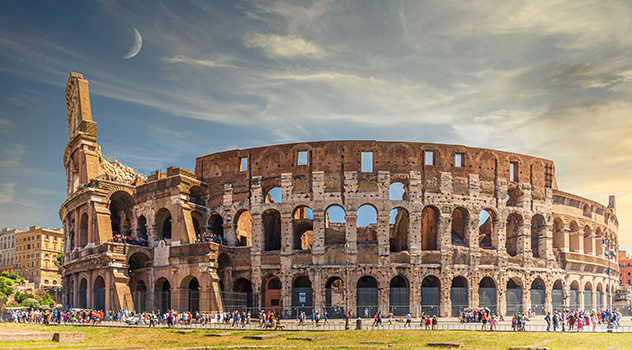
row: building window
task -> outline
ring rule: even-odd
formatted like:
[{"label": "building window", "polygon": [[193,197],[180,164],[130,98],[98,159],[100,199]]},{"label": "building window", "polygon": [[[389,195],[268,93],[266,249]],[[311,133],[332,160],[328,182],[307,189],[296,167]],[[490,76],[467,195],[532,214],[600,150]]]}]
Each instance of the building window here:
[{"label": "building window", "polygon": [[373,172],[373,152],[362,152],[361,155],[361,171],[366,173],[367,172]]},{"label": "building window", "polygon": [[463,161],[464,155],[460,153],[456,153],[455,156],[455,167],[463,167]]},{"label": "building window", "polygon": [[427,165],[434,165],[434,152],[432,151],[425,151],[424,154],[424,164]]},{"label": "building window", "polygon": [[510,181],[514,182],[518,182],[518,163],[516,162],[511,162],[510,165]]},{"label": "building window", "polygon": [[241,158],[240,159],[240,172],[244,172],[248,170],[248,159],[247,157],[243,157]]},{"label": "building window", "polygon": [[297,164],[297,165],[301,166],[302,165],[308,165],[308,152],[306,151],[298,151]]}]

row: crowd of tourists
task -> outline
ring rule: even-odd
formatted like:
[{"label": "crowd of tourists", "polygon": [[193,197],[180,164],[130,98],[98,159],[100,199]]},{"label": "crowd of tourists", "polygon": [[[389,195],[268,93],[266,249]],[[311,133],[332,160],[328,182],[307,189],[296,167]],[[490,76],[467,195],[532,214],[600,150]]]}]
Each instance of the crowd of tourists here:
[{"label": "crowd of tourists", "polygon": [[594,331],[595,333],[597,325],[606,325],[609,327],[619,328],[621,316],[620,311],[604,309],[598,311],[592,310],[555,310],[551,316],[550,312],[545,316],[545,320],[547,323],[547,331],[553,330],[555,332],[559,330],[563,332],[568,331],[575,331],[580,332],[585,329]]},{"label": "crowd of tourists", "polygon": [[66,311],[58,310],[29,310],[24,309],[20,310],[14,310],[7,313],[4,320],[8,322],[21,323],[48,324],[81,324],[98,325],[103,321],[104,317],[103,311],[87,310],[70,310]]},{"label": "crowd of tourists", "polygon": [[203,232],[198,235],[196,239],[196,243],[215,243],[223,245],[227,245],[225,240],[222,236],[217,234],[213,232]]},{"label": "crowd of tourists", "polygon": [[147,240],[142,238],[143,237],[134,237],[126,236],[119,234],[115,234],[112,239],[111,241],[115,243],[121,243],[135,245],[143,246],[147,246],[148,245],[148,241]]}]

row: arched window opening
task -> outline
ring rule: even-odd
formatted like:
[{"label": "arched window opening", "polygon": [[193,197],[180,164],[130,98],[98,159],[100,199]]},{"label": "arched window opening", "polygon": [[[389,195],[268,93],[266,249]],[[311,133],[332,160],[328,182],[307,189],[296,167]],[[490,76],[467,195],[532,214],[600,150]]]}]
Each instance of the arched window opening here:
[{"label": "arched window opening", "polygon": [[583,216],[588,217],[590,218],[592,215],[592,209],[590,205],[589,204],[585,204],[583,207]]},{"label": "arched window opening", "polygon": [[593,309],[593,300],[592,302],[593,296],[593,288],[591,283],[587,281],[584,287],[584,308],[585,310],[589,310]]},{"label": "arched window opening", "polygon": [[88,307],[87,302],[87,281],[84,277],[80,282],[79,284],[78,297],[78,301],[77,306],[84,309]]},{"label": "arched window opening", "polygon": [[520,280],[516,278],[510,279],[507,283],[507,315],[511,315],[519,313],[523,311],[522,306],[523,293],[522,284]]},{"label": "arched window opening", "polygon": [[508,189],[506,199],[506,206],[509,206],[518,207],[522,206],[523,197],[524,193],[519,187],[515,186],[510,186]]},{"label": "arched window opening", "polygon": [[545,220],[543,216],[538,214],[539,215],[534,215],[531,221],[531,247],[532,253],[534,258],[546,258],[546,224]]},{"label": "arched window opening", "polygon": [[105,310],[105,282],[102,276],[97,276],[94,282],[93,288],[94,308],[96,310]]},{"label": "arched window opening", "polygon": [[440,302],[441,298],[440,293],[440,280],[435,276],[428,276],[423,279],[421,289],[421,305],[422,311],[429,315],[440,315]]},{"label": "arched window opening", "polygon": [[377,223],[377,211],[372,205],[366,204],[360,207],[357,211],[357,219],[356,223],[357,231],[357,240],[359,243],[368,242],[377,242],[377,234],[378,230]]},{"label": "arched window opening", "polygon": [[293,237],[293,249],[298,250],[311,250],[313,246],[313,213],[310,207],[304,206],[300,206],[295,209],[292,217]]},{"label": "arched window opening", "polygon": [[204,236],[205,230],[202,228],[200,223],[203,222],[198,217],[199,213],[195,212],[193,213],[192,214],[192,222],[196,239],[197,242],[202,242],[204,238]]},{"label": "arched window opening", "polygon": [[421,236],[421,245],[422,250],[437,250],[437,236],[439,220],[439,214],[438,210],[434,207],[426,206],[422,211]]},{"label": "arched window opening", "polygon": [[461,311],[469,307],[468,286],[467,280],[462,276],[456,276],[452,281],[450,293],[450,297],[452,306],[451,311],[451,316],[454,317],[459,316]]},{"label": "arched window opening", "polygon": [[564,244],[565,239],[564,234],[564,225],[562,219],[556,217],[554,220],[553,227],[553,248],[557,249],[561,251],[565,248],[565,242]]},{"label": "arched window opening", "polygon": [[533,282],[530,289],[531,307],[532,312],[538,315],[545,315],[545,285],[542,279],[536,278]]},{"label": "arched window opening", "polygon": [[603,301],[603,287],[601,283],[598,283],[597,288],[596,286],[595,305],[594,304],[595,309],[603,308],[602,307],[604,306]]},{"label": "arched window opening", "polygon": [[599,257],[603,257],[604,253],[604,251],[602,245],[603,236],[600,228],[597,228],[595,234],[595,255]]},{"label": "arched window opening", "polygon": [[156,227],[157,235],[159,240],[172,239],[172,218],[171,214],[169,210],[165,208],[161,208],[156,215]]},{"label": "arched window opening", "polygon": [[220,244],[226,244],[224,234],[224,227],[223,218],[218,214],[212,214],[208,220],[206,229],[202,234],[201,241],[206,242],[212,242]]},{"label": "arched window opening", "polygon": [[281,214],[276,210],[270,209],[265,211],[262,215],[262,220],[264,229],[265,245],[265,251],[275,251],[281,249]]},{"label": "arched window opening", "polygon": [[497,292],[496,285],[493,279],[489,277],[485,277],[480,281],[478,290],[479,292],[479,304],[480,308],[486,308],[490,310],[495,312],[497,307]]},{"label": "arched window opening", "polygon": [[143,280],[139,280],[130,287],[135,312],[144,312],[149,311],[146,304],[147,296],[147,288]]},{"label": "arched window opening", "polygon": [[245,278],[238,278],[233,284],[232,292],[223,292],[222,295],[223,306],[225,311],[232,310],[237,310],[246,308],[253,307],[253,291],[251,282]]},{"label": "arched window opening", "polygon": [[75,247],[75,220],[74,218],[70,219],[70,213],[69,215],[69,219],[67,219],[68,225],[69,244],[68,242],[69,251],[72,251]]},{"label": "arched window opening", "polygon": [[396,316],[405,316],[409,311],[409,285],[407,280],[401,276],[395,276],[390,282],[389,286],[390,290],[389,297],[389,305],[390,311]]},{"label": "arched window opening", "polygon": [[129,193],[122,191],[116,191],[110,197],[109,207],[112,231],[113,236],[121,235],[122,236],[132,236],[129,221],[133,216],[132,209],[135,203],[133,198]]},{"label": "arched window opening", "polygon": [[[588,254],[592,255],[594,251],[593,248],[594,241],[591,228],[589,226],[585,226],[584,231],[584,254]],[[601,242],[597,243],[601,245]]]},{"label": "arched window opening", "polygon": [[144,215],[142,215],[138,218],[137,222],[136,233],[136,237],[142,240],[146,241],[148,240],[147,229],[147,221]]},{"label": "arched window opening", "polygon": [[479,214],[479,221],[478,225],[479,233],[479,247],[486,249],[496,249],[498,240],[497,236],[496,219],[496,214],[491,210],[487,209],[483,209]]},{"label": "arched window opening", "polygon": [[308,276],[303,275],[298,277],[293,281],[292,288],[292,317],[297,317],[301,312],[305,312],[307,314],[311,313],[313,306],[313,295],[312,284]]},{"label": "arched window opening", "polygon": [[570,232],[569,231],[570,241],[570,248],[572,252],[576,252],[576,253],[580,251],[580,235],[579,228],[578,224],[574,221],[573,220],[570,224],[569,228]]},{"label": "arched window opening", "polygon": [[[89,223],[88,214],[84,212],[81,217],[80,225],[79,230],[79,243],[80,247],[85,247],[89,241]],[[73,222],[74,224],[74,219]]]},{"label": "arched window opening", "polygon": [[326,282],[325,305],[326,309],[330,317],[339,318],[344,317],[346,313],[345,306],[346,305],[345,298],[345,290],[343,280],[339,277],[332,277]]},{"label": "arched window opening", "polygon": [[406,189],[406,185],[404,183],[400,182],[394,182],[390,184],[389,189],[389,199],[392,200],[408,200],[408,193]]},{"label": "arched window opening", "polygon": [[506,229],[506,249],[507,253],[511,256],[516,256],[519,250],[518,248],[519,242],[520,237],[522,237],[523,224],[522,217],[519,215],[514,213],[509,215],[507,220]]},{"label": "arched window opening", "polygon": [[200,292],[199,288],[200,286],[198,281],[195,277],[190,280],[188,284],[187,298],[188,302],[188,311],[194,313],[200,311],[199,307],[200,299]]},{"label": "arched window opening", "polygon": [[190,188],[189,198],[189,202],[194,204],[197,205],[204,206],[205,204],[205,198],[206,196],[203,190],[198,186],[194,186]]},{"label": "arched window opening", "polygon": [[404,251],[408,249],[408,238],[409,218],[409,214],[405,209],[401,208],[395,208],[390,211],[389,228],[390,240],[390,252],[397,252]]},{"label": "arched window opening", "polygon": [[251,234],[252,226],[252,220],[251,215],[247,209],[238,213],[235,220],[236,226],[236,230],[237,246],[252,246],[252,232]]},{"label": "arched window opening", "polygon": [[263,286],[264,290],[263,292],[264,296],[264,307],[266,311],[281,312],[282,308],[281,290],[282,286],[281,282],[278,277],[274,276],[270,276],[266,281]]},{"label": "arched window opening", "polygon": [[357,308],[356,313],[359,317],[363,317],[366,315],[373,316],[378,310],[378,287],[377,280],[371,276],[363,276],[358,281],[356,287],[356,304]]},{"label": "arched window opening", "polygon": [[452,212],[451,223],[451,231],[452,245],[459,246],[467,246],[468,244],[467,230],[468,226],[468,212],[463,208],[457,208]]},{"label": "arched window opening", "polygon": [[267,192],[265,196],[265,203],[282,203],[282,194],[281,187],[275,187],[267,191]]},{"label": "arched window opening", "polygon": [[346,241],[346,215],[345,211],[341,206],[337,205],[333,205],[328,207],[325,213],[325,245],[334,244],[344,244]]},{"label": "arched window opening", "polygon": [[563,290],[562,281],[560,280],[556,280],[553,286],[552,293],[552,306],[554,310],[563,310],[564,308],[564,294]]},{"label": "arched window opening", "polygon": [[155,286],[155,294],[154,298],[155,304],[155,309],[165,312],[171,308],[171,286],[168,280],[163,277],[156,281]]}]

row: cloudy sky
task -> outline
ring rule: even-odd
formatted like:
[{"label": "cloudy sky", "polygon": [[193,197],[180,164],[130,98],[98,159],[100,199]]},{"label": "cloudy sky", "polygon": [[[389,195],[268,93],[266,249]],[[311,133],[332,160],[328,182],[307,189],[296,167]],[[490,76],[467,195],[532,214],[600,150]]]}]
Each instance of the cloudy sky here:
[{"label": "cloudy sky", "polygon": [[[145,174],[174,165],[194,170],[195,157],[222,150],[305,140],[366,139],[453,143],[523,153],[555,160],[559,188],[606,204],[609,194],[616,194],[622,246],[631,250],[632,179],[632,59],[632,3],[625,1],[326,1],[201,1],[197,2],[119,1],[9,1],[0,2],[0,227],[61,226],[57,210],[65,198],[65,177],[61,156],[68,138],[63,90],[70,71],[82,73],[90,83],[93,117],[99,128],[99,142],[104,152]],[[133,26],[143,37],[142,51],[132,59],[123,59],[133,44]]]}]

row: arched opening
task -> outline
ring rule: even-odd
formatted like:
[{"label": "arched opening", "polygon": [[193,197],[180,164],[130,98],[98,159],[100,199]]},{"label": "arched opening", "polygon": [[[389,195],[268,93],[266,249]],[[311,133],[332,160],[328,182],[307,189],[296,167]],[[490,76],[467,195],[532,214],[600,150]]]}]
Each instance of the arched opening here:
[{"label": "arched opening", "polygon": [[253,291],[251,282],[245,278],[238,278],[233,284],[232,292],[229,299],[227,294],[223,299],[224,305],[224,311],[231,311],[253,307]]},{"label": "arched opening", "polygon": [[519,250],[518,247],[520,238],[522,237],[523,226],[523,222],[522,218],[519,214],[513,213],[508,216],[506,227],[506,249],[507,253],[511,256],[516,256]]},{"label": "arched opening", "polygon": [[136,237],[146,242],[148,240],[147,229],[147,221],[144,215],[142,215],[138,218],[137,222],[136,233]]},{"label": "arched opening", "polygon": [[398,252],[408,250],[408,239],[409,217],[408,211],[402,208],[395,208],[390,211],[389,227],[390,239],[389,238],[391,252]]},{"label": "arched opening", "polygon": [[68,251],[72,251],[75,247],[75,220],[74,218],[70,219],[70,214],[68,215],[69,219],[67,219],[68,227],[68,234],[69,238],[68,247],[69,247]]},{"label": "arched opening", "polygon": [[479,220],[478,224],[479,234],[479,247],[483,249],[496,249],[498,240],[497,233],[497,218],[496,214],[493,210],[487,209],[483,209],[479,214]]},{"label": "arched opening", "polygon": [[188,308],[187,310],[193,313],[200,311],[199,305],[200,301],[200,292],[199,288],[200,286],[197,278],[193,277],[189,282],[187,288],[188,288],[187,292]]},{"label": "arched opening", "polygon": [[280,213],[276,210],[272,209],[265,210],[262,215],[262,219],[264,231],[265,243],[265,251],[275,251],[281,249],[281,217]]},{"label": "arched opening", "polygon": [[421,250],[437,250],[437,236],[439,221],[439,212],[437,208],[430,206],[426,206],[422,211],[421,234]]},{"label": "arched opening", "polygon": [[131,272],[149,267],[151,267],[151,260],[145,253],[141,252],[137,252],[133,254],[129,257],[128,264],[128,270]]},{"label": "arched opening", "polygon": [[518,187],[514,185],[515,186],[509,186],[507,193],[506,200],[506,206],[510,206],[514,207],[518,206],[522,206],[523,194],[524,194],[522,190]]},{"label": "arched opening", "polygon": [[542,258],[546,257],[546,223],[544,217],[538,214],[534,215],[531,221],[531,247],[532,253],[534,258]]},{"label": "arched opening", "polygon": [[166,278],[162,277],[155,282],[155,293],[154,298],[155,304],[155,308],[159,311],[165,312],[171,309],[171,286],[169,282]]},{"label": "arched opening", "polygon": [[599,309],[603,307],[604,306],[603,301],[603,287],[601,283],[598,283],[596,289],[596,295],[595,309]]},{"label": "arched opening", "polygon": [[468,246],[468,241],[467,232],[469,216],[467,210],[463,208],[457,208],[452,212],[451,223],[451,233],[452,245],[459,246]]},{"label": "arched opening", "polygon": [[132,285],[130,289],[132,293],[132,297],[134,306],[134,310],[137,312],[144,312],[149,311],[146,304],[147,296],[147,288],[145,282],[142,280],[138,280]]},{"label": "arched opening", "polygon": [[371,316],[375,314],[378,310],[378,287],[377,280],[371,276],[362,276],[357,282],[356,289],[356,307],[357,305],[356,313],[358,316],[365,315],[365,308],[368,312],[368,315]]},{"label": "arched opening", "polygon": [[553,286],[552,293],[552,304],[553,310],[563,310],[564,308],[564,297],[562,281],[560,280],[556,280]]},{"label": "arched opening", "polygon": [[565,247],[564,226],[562,219],[558,217],[557,216],[554,220],[553,227],[553,248],[563,251]]},{"label": "arched opening", "polygon": [[530,291],[531,303],[531,309],[534,314],[539,315],[544,315],[546,310],[545,309],[545,285],[542,279],[537,278],[532,282]]},{"label": "arched opening", "polygon": [[366,204],[360,207],[357,211],[357,218],[356,222],[357,232],[357,239],[358,243],[366,243],[377,242],[377,234],[378,230],[377,223],[377,211],[372,205]]},{"label": "arched opening", "polygon": [[401,182],[397,181],[390,184],[389,189],[389,200],[408,200],[408,193],[405,184]]},{"label": "arched opening", "polygon": [[592,298],[593,300],[593,294],[592,285],[590,282],[586,282],[585,286],[584,287],[584,308],[585,310],[589,310],[593,308],[593,303]]},{"label": "arched opening", "polygon": [[189,192],[189,202],[194,204],[197,205],[204,206],[205,204],[205,198],[206,196],[203,190],[198,186],[192,186]]},{"label": "arched opening", "polygon": [[203,217],[201,213],[197,211],[192,211],[191,214],[192,223],[194,231],[195,237],[195,241],[198,242],[205,242],[206,240],[206,230],[204,224],[205,222]]},{"label": "arched opening", "polygon": [[292,216],[293,238],[293,249],[298,250],[311,250],[313,246],[313,213],[310,207],[304,206],[300,206],[295,209]]},{"label": "arched opening", "polygon": [[328,207],[325,213],[325,245],[336,244],[344,244],[346,241],[346,215],[345,211],[341,206],[337,205],[333,205]]},{"label": "arched opening", "polygon": [[157,213],[155,223],[156,221],[156,230],[157,236],[159,240],[170,240],[172,237],[172,218],[171,214],[169,210],[165,208],[161,208]]},{"label": "arched opening", "polygon": [[409,311],[409,286],[408,282],[404,277],[400,276],[396,276],[391,279],[389,286],[390,290],[389,297],[389,301],[390,311],[396,316],[405,316]]},{"label": "arched opening", "polygon": [[224,230],[224,226],[223,219],[219,214],[212,214],[209,219],[207,223],[207,227],[206,231],[203,235],[202,240],[205,242],[212,242],[220,244],[225,244]]},{"label": "arched opening", "polygon": [[81,217],[80,225],[79,230],[79,244],[82,248],[86,246],[89,241],[89,229],[88,231],[89,226],[88,215],[87,213],[83,213]]},{"label": "arched opening", "polygon": [[579,308],[579,285],[577,281],[573,281],[571,284],[570,289],[570,305],[569,303],[570,308],[574,310],[578,310]]},{"label": "arched opening", "polygon": [[297,317],[301,312],[305,312],[306,314],[310,314],[313,307],[313,294],[312,285],[310,280],[308,276],[302,275],[295,278],[292,284],[292,317]]},{"label": "arched opening", "polygon": [[435,276],[428,276],[423,279],[421,287],[421,306],[422,312],[424,312],[428,315],[440,315],[440,290],[441,284],[439,279]]},{"label": "arched opening", "polygon": [[97,276],[94,282],[93,286],[94,310],[105,310],[105,282],[102,276]]},{"label": "arched opening", "polygon": [[585,204],[583,207],[583,216],[588,217],[590,218],[592,215],[592,209],[590,205],[589,204]]},{"label": "arched opening", "polygon": [[345,316],[346,308],[345,290],[343,280],[339,277],[332,277],[328,279],[326,284],[325,303],[326,309],[330,317],[340,318]]},{"label": "arched opening", "polygon": [[118,191],[111,194],[109,207],[112,231],[113,236],[121,235],[124,236],[131,236],[130,218],[133,218],[132,209],[135,203],[133,198],[129,193],[122,191]]},{"label": "arched opening", "polygon": [[570,246],[570,251],[578,253],[580,250],[580,239],[579,228],[578,224],[574,221],[572,221],[569,226]]},{"label": "arched opening", "polygon": [[456,276],[452,281],[450,293],[451,305],[451,316],[455,317],[459,316],[460,312],[469,307],[468,285],[466,277],[460,276]]},{"label": "arched opening", "polygon": [[83,278],[80,282],[79,284],[78,295],[78,299],[79,299],[77,304],[78,308],[80,308],[84,309],[88,307],[87,304],[87,279]]},{"label": "arched opening", "polygon": [[489,277],[485,277],[480,281],[479,286],[479,304],[480,308],[488,309],[491,311],[496,311],[497,303],[497,294],[496,285],[493,279]]},{"label": "arched opening", "polygon": [[584,231],[584,254],[594,255],[593,254],[594,250],[593,247],[594,241],[591,228],[589,226],[585,226]]},{"label": "arched opening", "polygon": [[235,220],[236,230],[237,246],[252,246],[252,221],[251,214],[246,210],[239,212],[238,213]]},{"label": "arched opening", "polygon": [[282,308],[281,290],[282,286],[281,282],[278,277],[274,276],[270,276],[265,282],[263,286],[264,290],[263,292],[264,296],[264,307],[267,311],[280,312]]},{"label": "arched opening", "polygon": [[282,194],[281,187],[276,186],[270,189],[265,195],[265,203],[282,203]]},{"label": "arched opening", "polygon": [[507,285],[507,315],[511,315],[519,313],[523,311],[523,295],[522,282],[517,278],[513,278],[508,280]]},{"label": "arched opening", "polygon": [[598,257],[603,257],[604,253],[604,251],[602,245],[602,240],[603,238],[602,233],[600,228],[596,228],[595,239],[595,255]]}]

